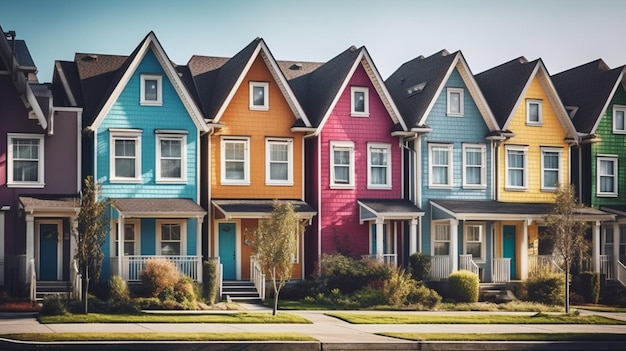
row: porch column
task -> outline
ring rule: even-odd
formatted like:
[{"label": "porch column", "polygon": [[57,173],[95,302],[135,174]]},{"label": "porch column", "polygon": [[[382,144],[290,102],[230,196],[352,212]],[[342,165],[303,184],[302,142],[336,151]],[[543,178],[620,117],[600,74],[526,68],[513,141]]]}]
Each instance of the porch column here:
[{"label": "porch column", "polygon": [[70,271],[71,273],[74,269],[74,254],[76,253],[77,247],[76,239],[73,233],[77,233],[77,226],[78,228],[77,217],[73,216],[69,218],[70,222],[71,229],[70,238],[70,248],[69,246],[70,254]]},{"label": "porch column", "polygon": [[521,246],[520,257],[520,273],[521,271],[520,278],[525,281],[528,277],[528,227],[531,222],[530,220],[525,220],[523,223],[523,229]]},{"label": "porch column", "polygon": [[196,233],[196,254],[198,259],[197,260],[197,281],[201,283],[202,281],[202,266],[203,268],[202,261],[202,252],[201,248],[202,242],[201,238],[202,234],[202,228],[203,220],[202,216],[197,218]]},{"label": "porch column", "polygon": [[375,222],[376,226],[376,256],[378,260],[382,260],[383,258],[382,256],[384,252],[383,253],[384,248],[383,244],[384,220],[379,218],[377,218]]},{"label": "porch column", "polygon": [[458,262],[459,258],[458,245],[458,227],[459,221],[455,219],[450,221],[450,244],[451,266],[451,272],[454,272],[458,270]]},{"label": "porch column", "polygon": [[[600,262],[600,234],[601,228],[598,221],[596,221],[593,229],[592,240],[592,251],[593,267],[594,271],[599,273],[601,271]],[[615,229],[614,232],[615,234]]]},{"label": "porch column", "polygon": [[[123,246],[125,238],[124,223],[124,217],[119,212],[118,221],[117,234],[118,246],[117,244],[118,252],[118,263],[117,261],[118,274],[124,281],[128,280],[127,276],[123,274],[122,266],[122,261],[124,254],[124,246]],[[115,238],[112,239],[115,240]]]},{"label": "porch column", "polygon": [[26,263],[25,270],[25,279],[24,283],[28,283],[30,278],[29,277],[30,274],[29,269],[30,265],[30,261],[34,259],[34,245],[35,239],[34,216],[31,214],[27,214],[26,217],[26,260],[25,265]]},{"label": "porch column", "polygon": [[417,252],[418,248],[418,243],[417,230],[417,226],[418,222],[417,219],[412,219],[410,222],[410,226],[409,247],[409,255],[410,255]]},{"label": "porch column", "polygon": [[5,213],[4,209],[0,209],[0,264],[1,262],[0,269],[0,285],[4,286],[5,284],[4,272],[5,262],[5,223],[4,219]]},{"label": "porch column", "polygon": [[619,260],[620,236],[621,238],[620,231],[620,227],[617,221],[614,225],[613,236],[613,251],[612,253],[613,257],[611,263],[609,263],[613,265],[614,279],[617,279],[617,277],[619,266],[618,264]]}]

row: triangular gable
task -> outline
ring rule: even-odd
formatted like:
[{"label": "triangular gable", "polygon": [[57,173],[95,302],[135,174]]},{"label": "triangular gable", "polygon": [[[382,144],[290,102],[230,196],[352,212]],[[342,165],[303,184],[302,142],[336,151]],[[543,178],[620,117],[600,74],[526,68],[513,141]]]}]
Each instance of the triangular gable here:
[{"label": "triangular gable", "polygon": [[121,68],[123,71],[118,75],[119,79],[112,82],[112,91],[106,98],[102,106],[97,112],[95,119],[87,128],[93,131],[96,130],[122,92],[149,50],[152,50],[175,90],[176,90],[182,102],[198,129],[204,132],[208,131],[208,127],[204,121],[202,114],[189,93],[185,88],[177,72],[159,42],[154,33],[150,32],[142,42],[128,58],[126,63]]}]

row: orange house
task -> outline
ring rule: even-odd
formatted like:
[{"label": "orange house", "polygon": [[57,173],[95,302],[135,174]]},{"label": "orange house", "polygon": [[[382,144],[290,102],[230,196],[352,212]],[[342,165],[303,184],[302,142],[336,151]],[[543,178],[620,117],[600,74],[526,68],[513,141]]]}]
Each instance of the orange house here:
[{"label": "orange house", "polygon": [[[241,51],[231,58],[195,56],[187,64],[201,105],[212,129],[203,140],[204,157],[201,162],[205,175],[203,182],[202,198],[209,209],[209,222],[206,229],[208,236],[205,250],[208,257],[219,257],[222,268],[222,275],[225,280],[250,280],[253,252],[251,244],[260,222],[272,213],[274,200],[292,202],[303,223],[309,220],[317,212],[304,201],[304,137],[312,129],[310,124],[264,41],[258,37]],[[294,265],[292,277],[298,279],[304,276],[304,242],[300,228],[294,228],[297,245],[293,253]]]}]

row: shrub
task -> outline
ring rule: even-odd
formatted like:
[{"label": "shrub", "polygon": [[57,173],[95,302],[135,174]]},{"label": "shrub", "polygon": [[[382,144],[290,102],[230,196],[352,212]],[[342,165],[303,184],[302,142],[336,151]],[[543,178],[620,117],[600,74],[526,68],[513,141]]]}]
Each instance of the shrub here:
[{"label": "shrub", "polygon": [[436,291],[416,282],[415,282],[412,287],[410,292],[407,297],[407,304],[411,305],[415,305],[421,309],[433,309],[441,302],[442,298]]},{"label": "shrub", "polygon": [[590,303],[598,303],[600,292],[600,277],[599,273],[595,272],[581,272],[578,277],[579,285],[577,291],[583,298],[585,302]]},{"label": "shrub", "polygon": [[161,300],[155,297],[144,298],[142,297],[140,298],[135,298],[134,301],[135,304],[139,309],[144,310],[158,309],[162,309],[162,305]]},{"label": "shrub", "polygon": [[411,277],[404,269],[398,268],[392,271],[390,278],[384,281],[382,291],[387,304],[391,306],[400,306],[405,304],[406,300],[412,289],[414,280]]},{"label": "shrub", "polygon": [[130,295],[128,287],[125,281],[118,275],[113,275],[109,281],[109,299],[113,301],[127,301],[130,299]]},{"label": "shrub", "polygon": [[66,301],[58,294],[52,294],[44,297],[42,307],[40,313],[42,315],[64,315],[69,313],[66,307]]},{"label": "shrub", "polygon": [[175,292],[177,297],[177,301],[182,302],[186,300],[195,302],[198,298],[198,294],[196,290],[196,283],[190,277],[186,276],[182,276],[179,280],[174,287]]},{"label": "shrub", "polygon": [[140,275],[145,291],[151,296],[156,297],[160,295],[163,289],[167,287],[174,287],[179,280],[181,275],[173,263],[165,259],[156,258],[148,260],[144,270],[142,270]]},{"label": "shrub", "polygon": [[477,302],[479,293],[479,279],[477,275],[471,272],[464,270],[460,270],[449,275],[449,297],[457,302]]},{"label": "shrub", "polygon": [[429,275],[431,270],[431,256],[421,253],[417,252],[409,256],[409,270],[411,274],[412,278],[418,281],[422,281],[426,279]]},{"label": "shrub", "polygon": [[344,294],[351,294],[367,286],[374,287],[382,287],[383,282],[391,276],[392,268],[384,263],[373,260],[356,260],[336,253],[334,254],[324,254],[321,259],[319,268],[315,275],[315,284],[318,291],[326,293],[334,289],[338,289]]},{"label": "shrub", "polygon": [[565,278],[564,274],[558,273],[548,273],[540,275],[536,275],[528,278],[526,282],[526,288],[529,301],[537,302],[549,305],[558,305],[564,303],[565,295],[564,287],[565,285]]},{"label": "shrub", "polygon": [[217,296],[217,261],[215,260],[203,261],[203,297],[212,305],[216,302]]}]

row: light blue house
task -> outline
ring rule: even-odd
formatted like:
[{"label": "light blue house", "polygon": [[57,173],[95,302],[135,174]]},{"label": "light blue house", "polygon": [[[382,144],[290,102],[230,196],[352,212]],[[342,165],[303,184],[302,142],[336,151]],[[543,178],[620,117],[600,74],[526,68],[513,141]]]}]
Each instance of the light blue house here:
[{"label": "light blue house", "polygon": [[102,186],[102,196],[112,199],[110,231],[104,246],[103,279],[117,273],[126,281],[138,280],[140,272],[148,259],[162,257],[174,262],[182,272],[196,280],[201,281],[202,241],[202,225],[207,211],[200,206],[199,166],[200,148],[200,134],[209,131],[201,113],[182,81],[185,67],[176,67],[168,58],[153,32],[150,32],[130,56],[122,56],[76,53],[74,62],[57,62],[56,72],[65,78],[62,86],[69,104],[84,106],[83,125],[84,134],[83,156],[86,165],[84,175],[92,175]]},{"label": "light blue house", "polygon": [[405,63],[388,78],[385,83],[409,128],[418,133],[417,138],[406,146],[412,151],[405,161],[406,196],[425,212],[419,227],[419,241],[417,251],[433,256],[431,278],[435,280],[446,278],[452,272],[462,268],[477,272],[483,281],[491,278],[491,260],[493,256],[491,239],[492,225],[488,218],[474,218],[459,216],[448,208],[449,202],[478,201],[494,200],[494,151],[497,141],[503,139],[498,126],[461,52],[450,53],[444,50],[429,57],[421,56]]}]

